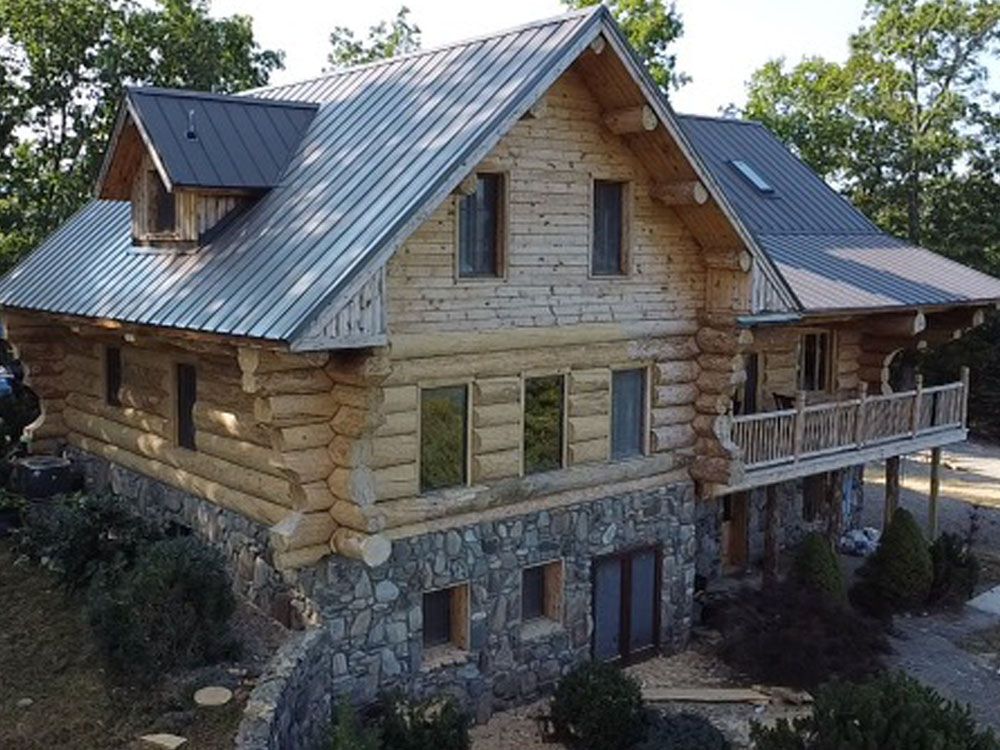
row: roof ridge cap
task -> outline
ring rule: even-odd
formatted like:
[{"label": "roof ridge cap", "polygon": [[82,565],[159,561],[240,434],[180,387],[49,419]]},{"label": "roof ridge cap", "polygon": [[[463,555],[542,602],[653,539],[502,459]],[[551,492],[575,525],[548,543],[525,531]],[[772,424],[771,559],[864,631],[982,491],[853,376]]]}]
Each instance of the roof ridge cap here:
[{"label": "roof ridge cap", "polygon": [[167,96],[173,96],[179,98],[189,98],[232,103],[268,106],[280,106],[290,108],[313,109],[318,108],[318,103],[303,100],[257,97],[235,93],[207,92],[194,89],[175,88],[155,86],[127,86],[126,95]]}]

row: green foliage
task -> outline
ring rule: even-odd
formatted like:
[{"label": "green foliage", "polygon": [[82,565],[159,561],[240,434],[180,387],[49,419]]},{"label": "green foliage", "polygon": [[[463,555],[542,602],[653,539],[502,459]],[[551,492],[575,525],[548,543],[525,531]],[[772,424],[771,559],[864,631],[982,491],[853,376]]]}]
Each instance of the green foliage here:
[{"label": "green foliage", "polygon": [[411,702],[396,694],[387,700],[381,722],[382,749],[389,750],[468,750],[472,747],[469,732],[470,719],[451,698],[429,702]]},{"label": "green foliage", "polygon": [[524,412],[524,465],[526,474],[557,469],[562,466],[564,381],[563,376],[551,376],[525,379]]},{"label": "green foliage", "polygon": [[151,4],[129,0],[0,0],[0,272],[5,270],[81,206],[90,192],[125,85],[148,84],[230,92],[265,84],[271,71],[282,65],[282,54],[260,48],[255,42],[249,17],[212,18],[207,0],[157,0]]},{"label": "green foliage", "polygon": [[846,601],[846,591],[838,560],[829,541],[820,533],[810,533],[803,539],[798,548],[793,562],[792,577],[801,586],[826,594],[839,601]]},{"label": "green foliage", "polygon": [[464,385],[423,390],[421,399],[420,452],[420,484],[422,490],[432,490],[456,486],[465,483],[467,427],[467,389]]},{"label": "green foliage", "polygon": [[813,714],[790,723],[783,718],[773,729],[754,724],[751,735],[757,750],[839,750],[843,748],[877,748],[881,750],[999,750],[1000,745],[990,732],[980,732],[966,707],[945,701],[936,692],[903,675],[880,675],[863,685],[833,683],[822,688],[816,695]]},{"label": "green foliage", "polygon": [[888,645],[883,628],[825,593],[792,584],[783,584],[760,591],[746,590],[706,611],[706,623],[722,632],[721,658],[753,682],[782,685],[811,690],[832,679],[860,679],[880,670]]},{"label": "green foliage", "polygon": [[345,702],[340,704],[336,708],[331,740],[330,750],[381,750],[380,736],[377,729],[364,727],[356,712],[350,704]]},{"label": "green foliage", "polygon": [[731,746],[722,733],[707,719],[697,714],[682,713],[680,714],[658,714],[650,720],[647,740],[638,745],[634,750],[730,750]]},{"label": "green foliage", "polygon": [[618,750],[631,747],[646,737],[647,728],[640,686],[636,679],[609,664],[593,662],[580,665],[558,683],[551,705],[551,718],[557,737],[570,746],[582,750]]},{"label": "green foliage", "polygon": [[235,645],[229,630],[229,620],[235,608],[235,599],[222,557],[219,553],[193,537],[179,537],[156,542],[143,549],[133,567],[118,574],[105,571],[94,579],[89,594],[87,610],[96,638],[113,669],[138,681],[154,681],[165,671],[181,666],[199,666],[231,655]]},{"label": "green foliage", "polygon": [[972,597],[978,579],[980,568],[979,561],[966,544],[957,534],[943,533],[931,546],[930,551],[933,568],[933,580],[930,596],[930,603],[940,606],[960,606]]},{"label": "green foliage", "polygon": [[929,547],[917,522],[909,512],[901,508],[896,510],[880,541],[878,548],[862,569],[862,581],[856,585],[857,591],[852,593],[852,601],[875,614],[880,614],[882,604],[891,612],[905,611],[925,605],[931,590],[934,572]]},{"label": "green foliage", "polygon": [[[670,88],[678,88],[689,80],[688,76],[676,70],[676,56],[669,51],[671,46],[683,33],[682,19],[672,2],[668,3],[663,0],[603,0],[604,5],[611,11],[630,43],[644,60],[653,80],[665,91]],[[563,0],[564,4],[575,9],[590,7],[599,4],[602,0]]]},{"label": "green foliage", "polygon": [[135,515],[123,500],[113,495],[79,495],[47,502],[31,503],[24,513],[24,528],[18,533],[19,548],[35,560],[48,559],[67,588],[71,590],[82,590],[99,574],[123,570],[132,566],[143,547],[161,535],[157,529]]},{"label": "green foliage", "polygon": [[330,35],[332,50],[326,58],[334,70],[376,61],[419,50],[421,45],[421,29],[409,20],[410,9],[403,4],[391,22],[382,21],[369,28],[367,40],[363,41],[357,39],[353,31],[347,27],[337,26]]}]

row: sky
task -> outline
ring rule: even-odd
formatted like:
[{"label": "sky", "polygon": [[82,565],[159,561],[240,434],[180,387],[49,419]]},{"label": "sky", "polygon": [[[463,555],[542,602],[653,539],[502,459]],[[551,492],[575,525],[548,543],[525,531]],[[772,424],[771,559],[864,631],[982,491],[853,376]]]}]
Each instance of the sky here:
[{"label": "sky", "polygon": [[[729,104],[741,104],[745,101],[744,85],[754,70],[771,58],[782,56],[794,62],[806,55],[818,55],[838,61],[847,57],[847,37],[859,27],[865,0],[676,0],[684,23],[684,34],[675,46],[679,68],[693,80],[670,97],[675,108],[682,112],[714,115]],[[393,16],[404,1],[411,11],[410,18],[421,28],[424,48],[507,28],[565,12],[560,0],[466,0],[462,2],[434,0],[212,0],[213,14],[223,16],[238,13],[252,16],[257,37],[263,46],[286,51],[286,69],[273,74],[272,80],[277,83],[316,76],[325,65],[330,31],[337,25],[350,27],[362,36],[370,25]]]}]

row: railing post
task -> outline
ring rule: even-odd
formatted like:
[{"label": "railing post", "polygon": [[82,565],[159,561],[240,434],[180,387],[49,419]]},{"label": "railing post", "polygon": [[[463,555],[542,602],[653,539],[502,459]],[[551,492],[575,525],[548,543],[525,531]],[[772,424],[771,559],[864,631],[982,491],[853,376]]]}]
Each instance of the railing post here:
[{"label": "railing post", "polygon": [[961,371],[962,392],[961,401],[961,425],[963,428],[967,427],[968,411],[968,401],[970,386],[970,371],[968,366],[962,366]]},{"label": "railing post", "polygon": [[913,437],[917,436],[920,426],[922,401],[923,395],[923,381],[924,379],[922,374],[917,374],[915,380],[915,392],[912,403],[911,424],[911,433]]},{"label": "railing post", "polygon": [[798,461],[803,449],[805,425],[804,414],[805,416],[806,394],[803,390],[796,393],[795,408],[794,438],[793,451],[794,461]]},{"label": "railing post", "polygon": [[863,447],[865,440],[865,436],[867,409],[867,395],[868,383],[863,381],[859,385],[858,404],[855,425],[855,442],[858,448]]}]

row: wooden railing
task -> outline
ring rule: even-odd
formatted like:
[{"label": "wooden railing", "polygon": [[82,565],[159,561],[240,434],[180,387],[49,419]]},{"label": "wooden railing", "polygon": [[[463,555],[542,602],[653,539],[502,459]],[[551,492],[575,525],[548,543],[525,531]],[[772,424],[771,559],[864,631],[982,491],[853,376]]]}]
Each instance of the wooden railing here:
[{"label": "wooden railing", "polygon": [[870,397],[863,386],[857,397],[809,405],[805,393],[797,394],[794,408],[733,417],[731,435],[734,443],[741,448],[745,469],[756,469],[923,436],[935,432],[965,427],[967,419],[968,373],[964,369],[959,382],[924,388],[920,377],[914,390],[879,396]]}]

